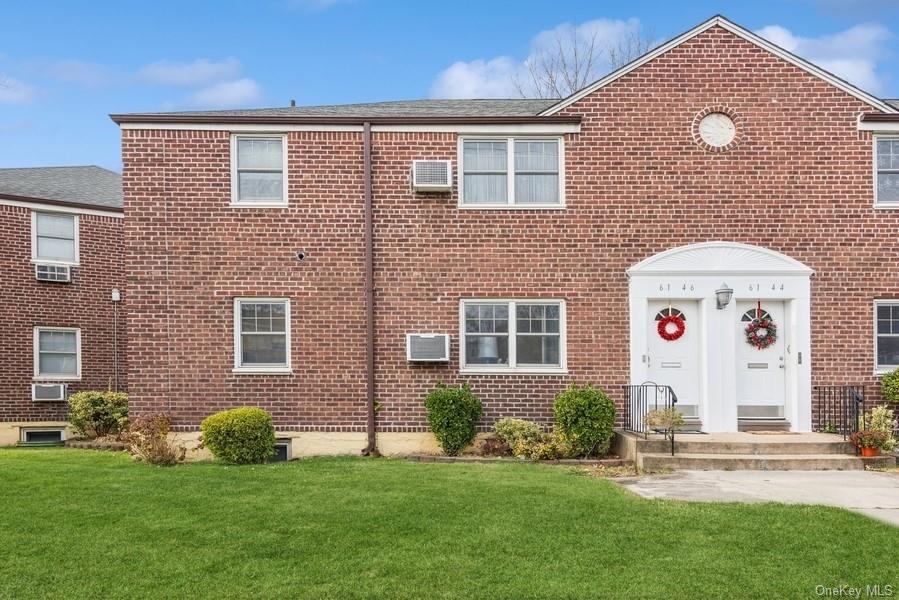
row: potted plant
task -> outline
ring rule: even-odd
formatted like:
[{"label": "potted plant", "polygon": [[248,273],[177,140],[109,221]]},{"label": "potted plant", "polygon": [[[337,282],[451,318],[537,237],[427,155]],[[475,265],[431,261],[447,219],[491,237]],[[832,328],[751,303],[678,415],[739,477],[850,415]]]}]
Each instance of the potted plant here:
[{"label": "potted plant", "polygon": [[887,433],[882,431],[870,429],[862,429],[852,434],[851,439],[852,443],[861,450],[862,456],[867,457],[877,456],[880,450],[887,441],[888,437]]},{"label": "potted plant", "polygon": [[667,436],[675,429],[684,425],[685,421],[683,415],[677,409],[672,407],[667,409],[651,410],[646,413],[643,420],[644,424],[644,428],[648,431],[656,430],[665,432]]}]

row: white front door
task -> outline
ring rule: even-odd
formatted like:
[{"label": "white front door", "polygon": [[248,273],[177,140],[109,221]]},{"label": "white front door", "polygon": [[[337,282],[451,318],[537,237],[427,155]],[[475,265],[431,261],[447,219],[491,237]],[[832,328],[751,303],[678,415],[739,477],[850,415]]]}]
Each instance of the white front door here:
[{"label": "white front door", "polygon": [[[737,302],[736,372],[737,419],[782,419],[786,416],[784,408],[786,387],[784,341],[786,333],[785,306],[783,301],[761,301],[761,313],[758,302]],[[755,318],[772,319],[776,327],[775,341],[766,347],[760,348],[751,344],[747,339],[746,329]]]},{"label": "white front door", "polygon": [[[687,419],[699,419],[699,342],[701,335],[698,310],[698,302],[694,300],[674,300],[670,302],[650,301],[648,305],[647,332],[648,348],[648,379],[658,384],[671,386],[677,398],[677,408]],[[665,339],[659,332],[659,323],[665,316],[679,316],[683,321],[684,326],[683,333],[676,339]],[[668,324],[667,329],[670,338],[678,335],[675,324]]]}]

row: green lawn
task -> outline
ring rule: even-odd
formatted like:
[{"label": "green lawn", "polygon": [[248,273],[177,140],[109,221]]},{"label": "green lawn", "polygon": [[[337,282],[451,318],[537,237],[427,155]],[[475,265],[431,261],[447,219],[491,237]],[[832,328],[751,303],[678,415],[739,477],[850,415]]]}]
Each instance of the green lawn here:
[{"label": "green lawn", "polygon": [[158,469],[133,462],[124,455],[60,449],[0,449],[0,597],[130,598],[516,598],[816,598],[815,586],[899,584],[899,529],[839,509],[775,505],[700,504],[637,499],[607,480],[579,475],[567,468],[527,464],[432,464],[383,459],[317,459],[253,467],[231,467],[206,463]]}]

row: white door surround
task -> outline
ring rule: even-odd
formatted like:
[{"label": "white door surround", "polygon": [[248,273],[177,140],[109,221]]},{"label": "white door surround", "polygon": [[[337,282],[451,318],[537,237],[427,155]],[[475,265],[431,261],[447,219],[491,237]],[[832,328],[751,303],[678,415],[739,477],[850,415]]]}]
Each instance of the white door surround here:
[{"label": "white door surround", "polygon": [[[652,356],[647,332],[651,331],[651,306],[668,305],[676,306],[678,300],[691,301],[697,316],[686,321],[696,334],[695,361],[698,378],[699,417],[704,431],[729,432],[738,430],[738,354],[747,343],[736,326],[749,303],[775,302],[781,317],[775,317],[783,356],[784,400],[784,416],[793,431],[811,431],[810,310],[810,280],[812,269],[785,255],[765,248],[730,242],[708,242],[675,248],[649,257],[628,269],[630,317],[630,383],[637,384],[651,379]],[[724,309],[717,309],[716,292],[724,283],[733,289],[733,298]]]}]

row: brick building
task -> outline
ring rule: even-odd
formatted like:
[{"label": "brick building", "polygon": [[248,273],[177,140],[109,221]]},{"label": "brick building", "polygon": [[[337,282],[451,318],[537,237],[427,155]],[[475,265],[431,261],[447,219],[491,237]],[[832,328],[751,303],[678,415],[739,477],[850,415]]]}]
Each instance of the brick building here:
[{"label": "brick building", "polygon": [[[759,422],[803,432],[823,426],[815,385],[864,385],[874,394],[878,374],[899,365],[899,273],[896,269],[899,210],[899,105],[872,96],[718,16],[564,100],[422,101],[231,111],[113,115],[122,128],[129,302],[128,377],[133,411],[170,413],[184,434],[193,437],[203,416],[246,403],[270,410],[281,435],[293,439],[293,453],[359,451],[376,431],[380,450],[393,453],[429,445],[422,398],[439,381],[469,383],[485,404],[484,430],[505,415],[550,422],[552,398],[573,380],[601,385],[617,400],[623,420],[630,410],[622,386],[650,380],[673,388],[682,411],[704,431],[734,431]],[[750,346],[745,332],[755,319],[774,321],[767,340]]]},{"label": "brick building", "polygon": [[123,218],[121,180],[119,174],[94,166],[0,169],[0,308],[4,324],[4,366],[0,373],[0,445],[65,438],[67,395],[81,390],[114,388],[125,389],[125,325],[123,307],[112,302],[112,289],[123,291],[122,238]]}]

